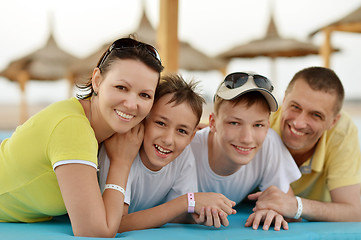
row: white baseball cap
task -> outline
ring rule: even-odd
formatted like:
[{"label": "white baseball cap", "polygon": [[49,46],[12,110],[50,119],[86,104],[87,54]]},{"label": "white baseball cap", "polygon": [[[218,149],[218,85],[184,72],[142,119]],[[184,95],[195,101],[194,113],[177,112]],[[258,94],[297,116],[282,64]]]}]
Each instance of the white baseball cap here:
[{"label": "white baseball cap", "polygon": [[229,74],[225,77],[224,81],[222,81],[217,90],[216,95],[225,100],[230,100],[240,96],[245,93],[253,91],[257,91],[261,93],[265,98],[270,106],[270,110],[273,112],[277,111],[278,105],[276,98],[272,94],[273,87],[271,81],[267,78],[263,76],[253,72],[237,72]]}]

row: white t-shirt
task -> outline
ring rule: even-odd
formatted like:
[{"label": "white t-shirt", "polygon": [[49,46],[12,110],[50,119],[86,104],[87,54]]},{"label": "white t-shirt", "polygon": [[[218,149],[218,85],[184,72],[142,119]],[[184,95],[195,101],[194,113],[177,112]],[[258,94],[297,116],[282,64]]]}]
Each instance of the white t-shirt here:
[{"label": "white t-shirt", "polygon": [[[188,145],[183,152],[174,160],[158,171],[149,170],[142,162],[138,154],[132,165],[128,178],[128,180],[124,202],[129,205],[128,213],[134,212],[151,208],[166,202],[189,192],[198,192],[195,160],[191,149]],[[106,182],[110,161],[106,154],[105,148],[102,146],[99,156],[99,164],[100,168],[99,175],[99,181],[102,192],[106,183]]]},{"label": "white t-shirt", "polygon": [[197,132],[191,144],[196,161],[198,181],[198,190],[201,192],[214,192],[221,193],[238,204],[240,202],[257,187],[262,191],[272,185],[276,186],[284,192],[288,192],[291,183],[301,177],[301,174],[291,155],[285,146],[277,133],[273,130],[269,128],[267,135],[261,148],[256,154],[254,158],[246,165],[242,166],[238,171],[228,176],[220,176],[213,172],[209,165],[208,156],[208,137],[210,129],[207,127]]}]

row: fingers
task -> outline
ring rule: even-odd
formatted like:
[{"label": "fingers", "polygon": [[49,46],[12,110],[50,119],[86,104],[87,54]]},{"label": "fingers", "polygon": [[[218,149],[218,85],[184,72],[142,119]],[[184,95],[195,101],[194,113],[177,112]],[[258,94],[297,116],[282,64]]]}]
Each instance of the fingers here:
[{"label": "fingers", "polygon": [[258,200],[259,196],[263,193],[261,192],[256,192],[258,193],[249,194],[248,197],[249,200]]},{"label": "fingers", "polygon": [[221,209],[218,210],[224,211],[225,214],[230,215],[237,213],[235,212],[237,211],[232,208],[237,204],[235,202],[228,199],[229,198],[224,197],[223,202],[224,200],[224,205],[221,206]]},{"label": "fingers", "polygon": [[282,222],[282,226],[284,230],[288,230],[289,229],[288,224],[288,222],[287,221],[283,219]]},{"label": "fingers", "polygon": [[204,224],[206,226],[212,226],[213,224],[213,220],[212,216],[211,209],[210,207],[206,207],[205,211],[206,215],[206,220]]},{"label": "fingers", "polygon": [[232,206],[230,206],[226,204],[225,204],[219,209],[217,210],[222,211],[226,214],[229,215],[235,214],[234,213],[236,210],[233,209]]},{"label": "fingers", "polygon": [[246,221],[245,226],[246,227],[251,227],[253,223],[255,215],[255,213],[252,213],[248,218]]},{"label": "fingers", "polygon": [[205,215],[205,209],[203,206],[200,211],[200,214],[199,215],[195,213],[193,213],[191,214],[193,218],[197,224],[202,224],[204,223],[206,218]]},{"label": "fingers", "polygon": [[263,216],[261,212],[255,212],[254,215],[255,213],[252,225],[252,228],[255,230],[257,230],[262,220]]},{"label": "fingers", "polygon": [[217,209],[212,209],[211,213],[212,212],[213,221],[213,225],[215,228],[219,228],[221,225],[220,219],[218,213]]},{"label": "fingers", "polygon": [[222,212],[219,212],[219,216],[221,221],[221,224],[226,227],[229,225],[229,222],[226,214]]},{"label": "fingers", "polygon": [[279,231],[280,230],[283,219],[283,217],[279,215],[277,215],[276,217],[275,215],[274,224],[274,229],[275,231]]},{"label": "fingers", "polygon": [[201,224],[202,223],[206,226],[214,226],[215,228],[219,228],[222,226],[220,225],[228,226],[229,224],[227,217],[227,215],[223,212],[218,212],[218,210],[217,209],[213,209],[210,207],[205,207],[207,208],[202,208],[201,213],[199,216],[198,220],[196,220],[196,222]]},{"label": "fingers", "polygon": [[256,212],[251,214],[248,218],[245,224],[245,227],[251,227],[251,225],[254,230],[257,230],[261,222],[263,222],[263,230],[267,231],[272,224],[274,224],[274,230],[278,232],[281,228],[281,226],[284,230],[288,230],[288,225],[287,221],[285,221],[283,216],[276,212],[272,210],[260,210]]},{"label": "fingers", "polygon": [[[277,213],[271,210],[269,211],[268,211],[265,217],[263,226],[263,230],[269,230],[269,228],[271,225],[275,217],[276,214]],[[281,221],[277,222],[275,220],[275,231],[278,228],[279,231]],[[283,219],[282,216],[281,218]]]}]

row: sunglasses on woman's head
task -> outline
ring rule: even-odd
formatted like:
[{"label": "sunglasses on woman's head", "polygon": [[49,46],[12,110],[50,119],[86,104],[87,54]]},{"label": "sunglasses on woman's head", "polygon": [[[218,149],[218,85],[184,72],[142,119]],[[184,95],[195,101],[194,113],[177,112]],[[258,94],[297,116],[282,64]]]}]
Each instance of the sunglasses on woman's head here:
[{"label": "sunglasses on woman's head", "polygon": [[256,74],[254,75],[247,73],[241,72],[237,72],[239,73],[233,73],[229,75],[225,78],[224,83],[227,88],[232,89],[240,87],[244,85],[248,80],[251,75],[253,79],[253,80],[257,87],[263,88],[271,92],[272,92],[274,88],[272,85],[271,81],[267,78],[261,75]]},{"label": "sunglasses on woman's head", "polygon": [[140,42],[130,38],[122,38],[124,39],[119,39],[114,42],[109,48],[99,63],[97,67],[100,68],[100,67],[104,62],[109,55],[113,50],[118,50],[130,48],[138,48],[142,47],[147,50],[148,53],[156,59],[159,63],[161,66],[161,61],[160,56],[157,50],[152,46],[148,44]]}]

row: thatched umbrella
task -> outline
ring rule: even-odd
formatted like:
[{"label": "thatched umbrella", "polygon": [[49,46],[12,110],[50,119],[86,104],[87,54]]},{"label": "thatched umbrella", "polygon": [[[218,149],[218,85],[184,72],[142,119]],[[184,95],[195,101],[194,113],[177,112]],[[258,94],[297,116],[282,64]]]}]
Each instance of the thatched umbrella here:
[{"label": "thatched umbrella", "polygon": [[0,75],[12,81],[17,81],[20,86],[22,94],[21,99],[21,116],[20,123],[23,123],[27,118],[27,110],[25,96],[26,83],[30,80],[50,81],[67,78],[73,82],[73,80],[68,78],[70,75],[69,68],[73,62],[77,60],[77,58],[59,48],[52,34],[50,34],[49,38],[44,47],[28,55],[13,61],[0,73]]},{"label": "thatched umbrella", "polygon": [[308,41],[304,42],[294,39],[288,38],[282,38],[279,34],[276,25],[274,21],[273,15],[271,15],[270,21],[268,27],[265,37],[260,39],[254,40],[242,45],[236,46],[218,55],[218,57],[228,60],[235,58],[251,58],[261,56],[265,56],[271,58],[271,78],[274,83],[276,81],[275,60],[278,57],[297,57],[309,55],[314,54],[319,54],[319,47],[315,45]]},{"label": "thatched umbrella", "polygon": [[[195,71],[202,71],[219,70],[224,72],[227,62],[224,60],[214,57],[207,56],[207,55],[193,47],[189,43],[182,41],[180,41],[179,67],[184,70]],[[75,76],[78,81],[84,81],[84,76],[88,77],[91,72],[96,65],[97,62],[103,53],[111,43],[108,43],[101,46],[97,51],[93,53],[89,56],[81,60],[72,67]],[[157,47],[156,42],[156,30],[152,26],[149,20],[146,15],[144,10],[139,24],[137,29],[133,33],[137,40],[145,42]],[[126,35],[122,37],[129,37]]]},{"label": "thatched umbrella", "polygon": [[74,63],[70,68],[71,73],[74,80],[74,83],[83,84],[87,82],[90,78],[94,68],[96,67],[97,63],[102,55],[107,49],[108,48],[110,43],[108,44],[104,44],[93,53],[86,57],[75,62]]},{"label": "thatched umbrella", "polygon": [[334,22],[323,27],[318,29],[310,34],[310,36],[314,36],[317,33],[321,31],[324,32],[325,36],[325,40],[322,47],[322,51],[321,52],[324,60],[324,64],[325,68],[330,66],[330,55],[332,51],[332,47],[330,41],[331,37],[331,33],[335,31],[351,32],[356,33],[361,33],[361,5],[359,8],[346,15],[346,16]]}]

